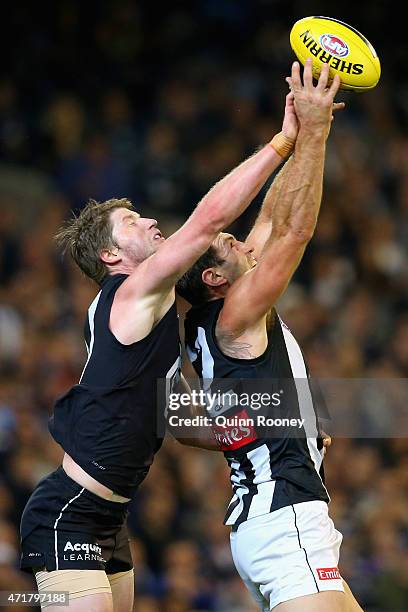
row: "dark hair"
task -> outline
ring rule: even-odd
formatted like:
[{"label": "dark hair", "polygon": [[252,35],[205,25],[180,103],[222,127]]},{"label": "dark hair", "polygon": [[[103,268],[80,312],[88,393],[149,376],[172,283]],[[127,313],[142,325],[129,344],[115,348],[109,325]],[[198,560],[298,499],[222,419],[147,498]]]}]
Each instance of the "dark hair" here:
[{"label": "dark hair", "polygon": [[119,199],[113,198],[104,202],[99,203],[91,199],[78,216],[71,219],[59,230],[55,237],[56,244],[62,248],[64,252],[68,250],[76,263],[85,274],[99,284],[107,274],[107,268],[99,257],[102,250],[114,246],[110,216],[111,211],[118,208],[132,209],[132,203],[126,198]]},{"label": "dark hair", "polygon": [[202,255],[178,281],[176,285],[176,289],[179,295],[188,301],[192,305],[199,305],[209,300],[211,296],[208,286],[202,281],[202,272],[209,268],[219,266],[223,264],[224,260],[218,256],[216,249],[211,245],[208,250]]}]

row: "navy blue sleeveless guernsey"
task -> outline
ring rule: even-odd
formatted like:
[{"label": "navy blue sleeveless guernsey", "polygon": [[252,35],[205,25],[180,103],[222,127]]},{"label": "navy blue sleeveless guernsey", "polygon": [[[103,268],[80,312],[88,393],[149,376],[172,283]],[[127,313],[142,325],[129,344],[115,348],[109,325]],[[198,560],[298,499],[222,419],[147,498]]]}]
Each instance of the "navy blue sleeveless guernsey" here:
[{"label": "navy blue sleeveless guernsey", "polygon": [[53,437],[72,458],[90,475],[116,493],[126,497],[131,497],[148,472],[155,453],[161,446],[162,438],[158,436],[158,431],[163,431],[165,398],[160,398],[160,410],[163,415],[163,424],[158,421],[158,380],[171,376],[180,365],[180,347],[176,307],[175,302],[162,319],[144,339],[129,345],[122,345],[109,329],[110,312],[116,290],[127,277],[122,273],[104,278],[100,291],[90,306],[85,326],[85,338],[88,356],[80,381],[55,403],[53,414],[49,421],[49,429]]},{"label": "navy blue sleeveless guernsey", "polygon": [[[267,430],[255,427],[238,427],[213,428],[218,440],[222,429],[222,449],[230,467],[233,495],[225,517],[225,524],[236,526],[249,519],[295,503],[317,500],[330,501],[325,485],[322,464],[322,441],[318,433],[318,425],[308,380],[307,368],[301,351],[294,337],[275,311],[273,325],[268,335],[268,344],[264,353],[255,359],[238,359],[224,355],[217,344],[215,332],[216,323],[223,304],[223,299],[208,302],[200,307],[194,307],[188,311],[185,322],[185,339],[187,352],[197,373],[207,387],[214,381],[214,392],[220,382],[225,391],[228,387],[228,379],[232,380],[234,385],[242,381],[242,388],[254,392],[265,389],[264,385],[269,383],[277,389],[284,387],[289,396],[290,416],[306,417],[308,423],[316,421],[316,438],[306,437],[303,428],[297,436],[267,435]],[[231,406],[224,411],[224,416],[243,415],[242,406]],[[297,392],[297,379],[306,379],[301,392]],[[217,405],[215,409],[220,410],[223,406]]]}]

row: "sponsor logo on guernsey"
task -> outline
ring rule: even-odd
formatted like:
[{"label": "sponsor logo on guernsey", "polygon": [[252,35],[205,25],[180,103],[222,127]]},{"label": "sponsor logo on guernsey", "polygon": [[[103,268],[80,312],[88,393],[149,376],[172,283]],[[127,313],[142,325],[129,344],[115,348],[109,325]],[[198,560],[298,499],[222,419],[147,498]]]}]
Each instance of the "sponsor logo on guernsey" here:
[{"label": "sponsor logo on guernsey", "polygon": [[217,424],[214,423],[212,427],[214,435],[222,451],[228,451],[235,450],[248,443],[257,439],[258,437],[254,427],[254,420],[250,418],[245,410],[243,410],[230,419],[225,419],[226,423],[225,425]]},{"label": "sponsor logo on guernsey", "polygon": [[349,54],[349,49],[347,44],[340,38],[336,36],[329,34],[324,34],[320,36],[319,41],[323,49],[336,57],[343,58]]},{"label": "sponsor logo on guernsey", "polygon": [[317,568],[316,570],[318,574],[320,580],[328,580],[341,579],[341,576],[337,567],[333,567],[331,568]]},{"label": "sponsor logo on guernsey", "polygon": [[102,556],[102,551],[101,547],[97,544],[87,543],[72,543],[71,541],[67,541],[64,548],[64,560],[75,561],[105,561]]}]

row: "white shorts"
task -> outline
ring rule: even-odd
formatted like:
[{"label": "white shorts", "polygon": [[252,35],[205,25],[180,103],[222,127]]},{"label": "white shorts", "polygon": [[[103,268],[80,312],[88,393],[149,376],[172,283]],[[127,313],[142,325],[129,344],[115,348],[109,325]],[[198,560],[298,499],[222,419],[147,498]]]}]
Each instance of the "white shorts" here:
[{"label": "white shorts", "polygon": [[328,515],[328,505],[322,501],[312,501],[295,504],[248,520],[241,524],[236,531],[231,531],[231,547],[233,559],[238,572],[262,610],[269,611],[279,604],[294,598],[329,590],[344,591],[342,580],[338,570],[339,551],[342,540],[342,534],[335,529],[333,522]]}]

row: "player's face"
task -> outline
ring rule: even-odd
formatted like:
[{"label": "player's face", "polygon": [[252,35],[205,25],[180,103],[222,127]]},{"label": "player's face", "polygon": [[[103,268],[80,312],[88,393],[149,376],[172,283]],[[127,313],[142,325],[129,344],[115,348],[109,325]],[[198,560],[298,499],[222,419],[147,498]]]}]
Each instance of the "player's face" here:
[{"label": "player's face", "polygon": [[238,240],[231,234],[221,232],[213,243],[218,255],[224,262],[221,267],[221,271],[230,284],[231,284],[241,276],[257,265],[257,260],[252,256],[253,249],[246,244]]},{"label": "player's face", "polygon": [[126,258],[130,263],[139,263],[157,251],[160,246],[165,240],[157,226],[157,222],[155,219],[143,218],[135,211],[129,210],[125,208],[120,208],[113,210],[110,216],[112,227],[112,235],[114,242],[120,249],[122,258]]}]

